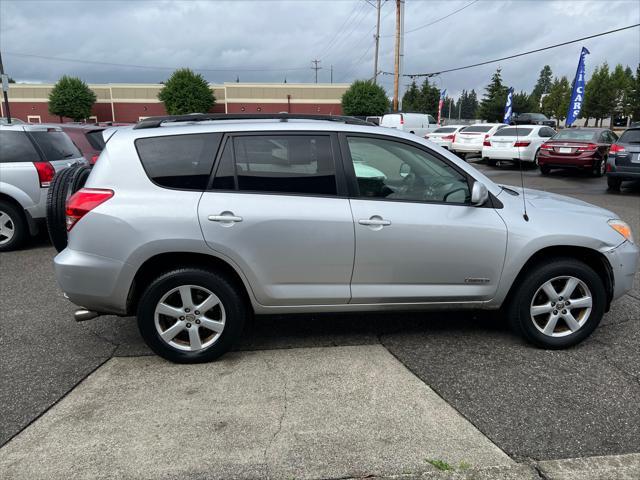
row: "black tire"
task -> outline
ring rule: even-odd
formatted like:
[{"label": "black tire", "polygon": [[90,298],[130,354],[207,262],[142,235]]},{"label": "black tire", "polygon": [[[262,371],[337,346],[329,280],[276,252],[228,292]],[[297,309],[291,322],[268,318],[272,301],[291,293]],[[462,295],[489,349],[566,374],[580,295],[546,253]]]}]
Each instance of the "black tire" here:
[{"label": "black tire", "polygon": [[539,167],[542,175],[549,175],[551,171],[551,170],[548,166],[544,165],[540,165]]},{"label": "black tire", "polygon": [[0,252],[15,250],[21,247],[25,242],[28,237],[28,226],[23,211],[12,203],[4,200],[0,200],[0,217],[3,218],[1,227],[7,228],[6,232],[0,234]]},{"label": "black tire", "polygon": [[487,158],[487,164],[490,166],[495,167],[497,164],[497,160],[489,158]]},{"label": "black tire", "polygon": [[620,192],[622,183],[622,179],[620,177],[616,177],[608,176],[607,178],[607,182],[608,190],[618,192]]},{"label": "black tire", "polygon": [[594,177],[598,178],[603,176],[605,172],[606,164],[606,159],[602,159],[595,162],[591,173],[593,177]]},{"label": "black tire", "polygon": [[[604,285],[602,280],[595,271],[583,262],[570,258],[559,257],[546,259],[545,264],[539,264],[531,269],[515,288],[506,310],[511,327],[531,343],[539,347],[549,349],[557,349],[568,348],[581,342],[593,332],[600,322],[604,314],[607,299]],[[564,336],[556,337],[544,334],[536,327],[530,311],[534,296],[545,282],[563,276],[575,277],[586,285],[590,292],[592,301],[591,311],[584,324],[574,332]],[[564,328],[563,320],[558,320],[558,328]],[[572,313],[576,310],[570,309],[568,313]]]},{"label": "black tire", "polygon": [[66,214],[66,201],[70,195],[70,187],[73,176],[78,167],[72,166],[56,173],[50,185],[47,196],[46,211],[46,221],[48,233],[51,241],[56,251],[61,252],[67,245]]},{"label": "black tire", "polygon": [[69,193],[71,195],[79,190],[83,188],[91,172],[91,165],[83,165],[76,168],[71,179]]},{"label": "black tire", "polygon": [[[244,300],[237,287],[223,276],[210,271],[192,268],[184,268],[165,273],[151,283],[143,294],[139,302],[137,312],[137,321],[139,330],[147,345],[158,355],[170,361],[178,363],[200,363],[215,360],[229,350],[241,335],[247,316],[247,307]],[[224,328],[217,339],[210,346],[198,351],[185,351],[170,345],[162,339],[155,325],[155,309],[164,296],[173,289],[186,285],[190,285],[207,289],[218,297],[224,309],[225,315]]]}]

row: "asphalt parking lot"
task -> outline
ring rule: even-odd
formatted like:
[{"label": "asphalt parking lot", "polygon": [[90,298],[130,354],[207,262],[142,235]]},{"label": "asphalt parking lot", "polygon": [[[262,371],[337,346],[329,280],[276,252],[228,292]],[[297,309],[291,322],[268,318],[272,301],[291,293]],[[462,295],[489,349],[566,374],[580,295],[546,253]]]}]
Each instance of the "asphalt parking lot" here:
[{"label": "asphalt parking lot", "polygon": [[[575,348],[565,351],[546,351],[533,348],[514,336],[495,315],[462,313],[291,316],[258,318],[247,330],[235,356],[247,351],[315,347],[381,345],[507,454],[517,461],[632,453],[640,449],[640,274],[634,290],[615,304],[593,336]],[[79,325],[70,318],[75,307],[63,299],[53,277],[53,249],[42,236],[24,250],[0,254],[0,370],[2,374],[0,389],[0,446],[8,441],[71,391],[76,385],[112,357],[150,356],[131,318],[106,317]],[[627,186],[621,194],[606,193],[606,180],[559,173],[544,178],[535,170],[524,170],[525,186],[569,195],[612,210],[631,225],[638,239],[640,235],[640,183]],[[477,167],[499,183],[519,185],[519,171],[510,165],[493,168],[477,163]]]}]

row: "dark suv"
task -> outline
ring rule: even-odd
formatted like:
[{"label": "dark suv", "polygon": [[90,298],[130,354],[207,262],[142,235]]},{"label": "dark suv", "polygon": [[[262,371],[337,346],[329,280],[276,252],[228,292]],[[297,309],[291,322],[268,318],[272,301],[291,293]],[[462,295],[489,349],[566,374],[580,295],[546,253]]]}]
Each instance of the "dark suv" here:
[{"label": "dark suv", "polygon": [[556,121],[549,119],[546,115],[539,113],[522,113],[515,116],[511,121],[511,125],[542,125],[549,126],[555,129],[556,127]]},{"label": "dark suv", "polygon": [[611,147],[609,151],[609,155],[606,170],[608,186],[610,190],[619,191],[621,187],[622,182],[626,180],[640,179],[640,125],[637,127],[627,129]]}]

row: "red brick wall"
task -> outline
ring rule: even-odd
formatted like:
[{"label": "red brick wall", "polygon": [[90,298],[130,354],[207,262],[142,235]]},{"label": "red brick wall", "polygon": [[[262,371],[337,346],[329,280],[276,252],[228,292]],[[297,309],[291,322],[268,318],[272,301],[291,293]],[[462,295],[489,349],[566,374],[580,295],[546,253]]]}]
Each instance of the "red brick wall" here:
[{"label": "red brick wall", "polygon": [[228,113],[277,113],[282,112],[306,114],[342,115],[341,105],[339,103],[333,104],[300,104],[292,102],[289,107],[287,103],[227,103],[227,109]]}]

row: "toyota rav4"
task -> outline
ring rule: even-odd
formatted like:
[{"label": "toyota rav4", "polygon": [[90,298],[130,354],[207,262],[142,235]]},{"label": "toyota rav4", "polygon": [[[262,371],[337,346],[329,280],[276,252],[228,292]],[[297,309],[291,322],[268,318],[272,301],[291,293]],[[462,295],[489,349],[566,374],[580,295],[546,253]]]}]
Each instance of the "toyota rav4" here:
[{"label": "toyota rav4", "polygon": [[501,310],[517,330],[536,346],[561,349],[582,341],[594,330],[611,304],[632,287],[639,251],[628,225],[611,212],[568,197],[498,185],[456,156],[419,137],[390,129],[381,129],[347,117],[316,118],[283,114],[254,116],[196,115],[151,118],[112,134],[84,187],[69,199],[66,210],[69,244],[54,260],[58,282],[70,300],[81,307],[74,316],[81,321],[103,314],[136,315],[141,336],[156,353],[174,362],[208,362],[227,351],[240,334],[246,318],[251,314],[452,309]]}]

